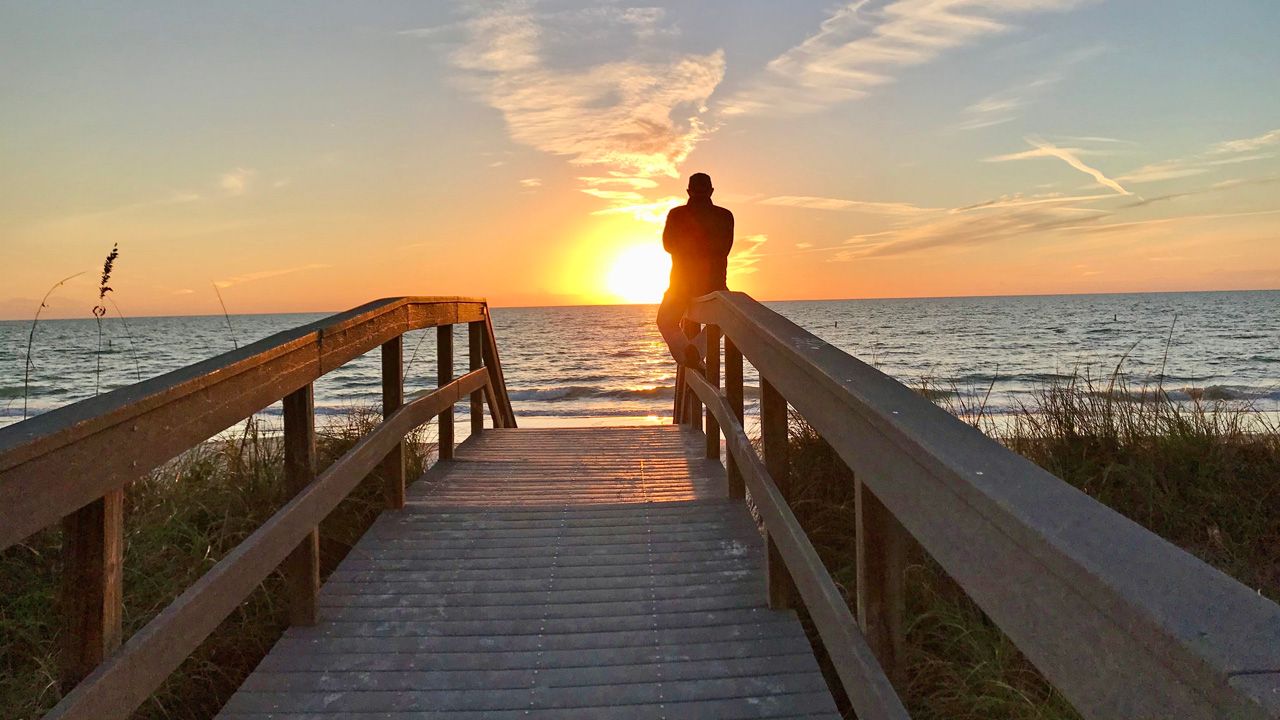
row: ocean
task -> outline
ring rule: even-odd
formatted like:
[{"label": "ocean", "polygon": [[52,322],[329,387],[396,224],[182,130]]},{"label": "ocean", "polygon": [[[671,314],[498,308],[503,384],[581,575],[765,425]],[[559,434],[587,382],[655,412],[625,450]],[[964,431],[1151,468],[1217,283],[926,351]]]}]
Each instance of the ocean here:
[{"label": "ocean", "polygon": [[[1133,384],[1162,382],[1176,400],[1193,396],[1250,400],[1267,413],[1280,410],[1280,291],[773,302],[766,305],[817,335],[909,385],[922,385],[969,400],[985,398],[988,412],[1010,412],[1037,390],[1076,373],[1104,377],[1120,364]],[[654,305],[494,308],[492,317],[514,409],[522,425],[670,423],[674,366],[653,324]],[[104,320],[101,352],[95,320],[43,320],[36,329],[25,413],[31,415],[169,371],[324,316],[320,314],[241,315],[223,316],[155,317]],[[325,416],[380,403],[379,353],[376,349],[316,381],[317,412]],[[0,426],[19,422],[24,414],[23,364],[31,322],[0,321]],[[435,386],[435,332],[431,330],[408,334],[405,344],[407,393]],[[454,337],[460,369],[465,362],[466,332],[459,326]],[[754,401],[756,381],[748,366],[748,413]],[[278,404],[262,412],[267,420],[280,417]]]}]

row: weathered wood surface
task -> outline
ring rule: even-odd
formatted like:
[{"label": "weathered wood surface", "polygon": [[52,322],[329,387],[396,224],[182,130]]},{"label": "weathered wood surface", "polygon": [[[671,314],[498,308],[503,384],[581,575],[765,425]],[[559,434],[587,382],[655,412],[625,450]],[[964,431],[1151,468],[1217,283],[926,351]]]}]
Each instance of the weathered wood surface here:
[{"label": "weathered wood surface", "polygon": [[62,523],[65,540],[62,547],[63,569],[59,594],[59,608],[63,617],[62,652],[60,659],[60,683],[65,691],[73,687],[122,643],[124,523],[124,490],[117,490],[67,516]]},{"label": "weathered wood surface", "polygon": [[455,461],[441,463],[410,488],[406,509],[381,516],[321,590],[319,625],[289,630],[222,711],[221,718],[309,717],[586,718],[836,718],[834,704],[794,613],[766,609],[760,535],[741,501],[726,498],[722,466],[706,458],[701,437],[675,426],[666,427],[488,431],[459,445]]},{"label": "weathered wood surface", "polygon": [[991,440],[891,378],[825,342],[740,293],[720,292],[698,299],[689,313],[694,321],[714,324],[816,429],[901,524],[967,592],[1078,710],[1088,718],[1280,718],[1280,607]]},{"label": "weathered wood surface", "polygon": [[458,402],[487,381],[487,369],[482,368],[405,404],[343,455],[133,636],[52,709],[45,720],[108,720],[128,717],[230,612],[306,539],[321,520],[349,494],[408,432],[439,414],[443,408]]},{"label": "weathered wood surface", "polygon": [[[0,548],[7,547],[107,493],[139,478],[180,453],[275,402],[327,372],[409,330],[487,319],[487,307],[481,299],[424,297],[383,299],[267,338],[200,363],[58,409],[0,429]],[[485,357],[496,386],[504,387],[490,328]]]},{"label": "weathered wood surface", "polygon": [[[283,398],[284,443],[284,477],[287,488],[292,495],[300,493],[315,480],[317,469],[317,458],[313,384],[309,384]],[[288,587],[289,618],[292,625],[314,625],[317,615],[316,599],[320,584],[319,528],[314,528],[290,554],[281,567]]]},{"label": "weathered wood surface", "polygon": [[771,476],[773,472],[757,454],[738,419],[736,410],[726,396],[693,372],[688,378],[689,388],[698,395],[719,421],[724,432],[728,453],[735,458],[754,503],[762,518],[768,539],[766,561],[770,606],[777,607],[780,593],[789,602],[797,598],[803,601],[857,715],[861,720],[909,720],[905,708],[859,628],[843,597]]}]

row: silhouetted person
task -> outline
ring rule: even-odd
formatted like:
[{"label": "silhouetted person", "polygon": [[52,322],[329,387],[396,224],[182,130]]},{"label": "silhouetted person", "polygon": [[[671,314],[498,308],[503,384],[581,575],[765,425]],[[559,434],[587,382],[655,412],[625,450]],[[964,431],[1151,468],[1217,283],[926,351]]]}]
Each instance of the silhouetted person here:
[{"label": "silhouetted person", "polygon": [[675,360],[691,367],[702,367],[699,351],[682,330],[681,321],[692,300],[707,293],[726,289],[727,259],[733,243],[734,218],[729,210],[712,204],[711,199],[714,190],[710,176],[704,173],[695,173],[689,179],[687,204],[673,208],[668,214],[663,234],[664,249],[673,256],[669,285],[658,312],[657,325]]}]

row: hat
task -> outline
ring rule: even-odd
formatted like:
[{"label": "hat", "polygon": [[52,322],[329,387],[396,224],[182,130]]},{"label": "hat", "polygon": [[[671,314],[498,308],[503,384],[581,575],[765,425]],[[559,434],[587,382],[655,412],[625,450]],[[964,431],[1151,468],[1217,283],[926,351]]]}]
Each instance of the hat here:
[{"label": "hat", "polygon": [[713,189],[711,178],[708,174],[699,172],[690,176],[688,186],[688,190],[692,192],[711,192]]}]

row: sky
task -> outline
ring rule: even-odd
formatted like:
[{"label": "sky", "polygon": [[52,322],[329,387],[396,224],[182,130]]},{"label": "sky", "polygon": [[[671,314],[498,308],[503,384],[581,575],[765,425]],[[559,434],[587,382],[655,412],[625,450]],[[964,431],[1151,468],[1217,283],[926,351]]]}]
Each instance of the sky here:
[{"label": "sky", "polygon": [[498,306],[656,301],[664,284],[661,222],[694,171],[708,172],[737,222],[729,285],[765,300],[1280,288],[1280,3],[1270,0],[944,0],[617,2],[218,2],[34,3],[0,0],[0,319],[29,319],[54,284],[43,317],[91,317],[104,256],[118,243],[112,298],[126,315],[182,315],[232,313],[338,310],[393,295],[482,295]]}]

